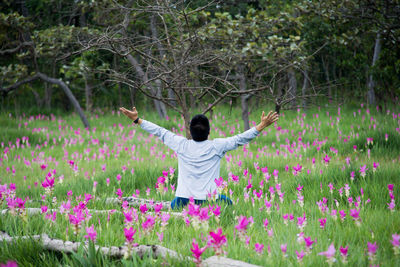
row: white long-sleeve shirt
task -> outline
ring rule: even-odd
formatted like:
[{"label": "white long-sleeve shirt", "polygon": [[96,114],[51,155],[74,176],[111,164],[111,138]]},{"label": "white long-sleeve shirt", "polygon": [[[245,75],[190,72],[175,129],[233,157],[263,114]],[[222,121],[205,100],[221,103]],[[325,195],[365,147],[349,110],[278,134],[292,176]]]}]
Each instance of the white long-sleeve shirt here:
[{"label": "white long-sleeve shirt", "polygon": [[178,156],[178,178],[176,194],[177,197],[189,198],[192,197],[197,200],[206,200],[208,193],[213,193],[217,188],[214,179],[220,178],[220,161],[227,151],[235,149],[241,145],[247,144],[260,133],[254,127],[240,134],[226,138],[219,138],[212,140],[208,140],[197,142],[175,134],[155,124],[142,119],[141,128],[149,133],[159,137],[163,143],[176,152]]}]

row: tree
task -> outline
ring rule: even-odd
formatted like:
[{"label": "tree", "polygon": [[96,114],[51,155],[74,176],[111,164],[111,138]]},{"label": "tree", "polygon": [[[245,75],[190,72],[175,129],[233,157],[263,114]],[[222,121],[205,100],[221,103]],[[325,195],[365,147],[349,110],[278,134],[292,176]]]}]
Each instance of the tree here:
[{"label": "tree", "polygon": [[[71,48],[67,43],[76,37],[77,32],[74,27],[64,26],[60,26],[49,28],[42,30],[34,30],[35,27],[28,17],[19,15],[18,13],[10,13],[8,14],[0,13],[1,36],[4,37],[0,41],[3,48],[0,52],[0,54],[19,60],[17,64],[12,63],[0,68],[3,78],[0,87],[3,98],[21,86],[39,80],[58,86],[63,90],[79,115],[85,127],[90,128],[89,123],[78,102],[67,84],[60,79],[56,78],[58,65],[56,60],[59,55],[64,53]],[[21,1],[22,9],[27,16],[25,1]],[[17,72],[13,72],[9,70],[17,70]]]}]

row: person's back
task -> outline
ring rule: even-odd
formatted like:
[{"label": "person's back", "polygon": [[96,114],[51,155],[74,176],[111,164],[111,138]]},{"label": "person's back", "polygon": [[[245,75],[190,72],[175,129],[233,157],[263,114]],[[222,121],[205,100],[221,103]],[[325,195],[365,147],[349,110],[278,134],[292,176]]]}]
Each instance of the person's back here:
[{"label": "person's back", "polygon": [[[178,178],[176,194],[176,198],[172,201],[171,206],[173,208],[186,205],[191,197],[197,201],[202,202],[206,200],[208,195],[213,194],[217,188],[214,180],[220,177],[220,161],[226,152],[248,143],[257,136],[260,131],[277,120],[278,116],[276,113],[265,116],[263,111],[260,124],[240,134],[227,138],[219,138],[212,140],[208,140],[210,130],[209,121],[204,115],[200,114],[193,117],[190,124],[190,130],[193,140],[189,140],[184,137],[175,134],[153,123],[138,118],[138,114],[135,108],[131,111],[121,108],[122,112],[136,123],[140,124],[141,128],[150,133],[157,136],[168,146],[178,154]],[[226,196],[219,196],[220,199],[227,200]],[[229,199],[228,203],[232,203]]]}]

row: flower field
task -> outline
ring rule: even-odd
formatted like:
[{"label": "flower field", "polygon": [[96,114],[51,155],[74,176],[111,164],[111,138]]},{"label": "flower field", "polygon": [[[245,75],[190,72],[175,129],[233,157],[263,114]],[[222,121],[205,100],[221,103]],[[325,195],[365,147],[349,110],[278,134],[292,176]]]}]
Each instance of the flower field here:
[{"label": "flower field", "polygon": [[[191,203],[182,210],[170,210],[167,203],[174,198],[177,175],[177,156],[157,138],[146,133],[118,112],[95,111],[90,118],[91,130],[83,129],[76,115],[23,115],[0,114],[0,163],[0,228],[4,236],[15,237],[12,242],[0,241],[0,263],[6,265],[15,262],[20,266],[91,265],[143,266],[150,265],[194,266],[215,255],[257,265],[288,266],[292,265],[317,266],[335,265],[340,266],[400,266],[400,216],[396,201],[400,196],[400,106],[392,107],[382,111],[361,104],[356,107],[315,108],[310,110],[285,111],[277,123],[267,128],[249,144],[227,153],[221,162],[221,176],[215,179],[219,191],[211,194],[209,203],[201,206]],[[243,131],[240,119],[240,110],[221,108],[210,117],[211,139],[232,136]],[[71,253],[49,250],[36,238],[16,238],[22,236],[34,236],[43,234],[62,241],[81,242],[78,251]],[[149,111],[142,111],[139,116],[184,136],[183,120],[173,113],[168,120],[160,121]],[[141,245],[154,245],[177,252],[175,256],[142,257],[137,252]],[[108,256],[93,247],[124,247],[120,256]],[[232,206],[212,201],[219,192],[232,199]],[[262,109],[251,112],[252,125],[258,122]]]}]

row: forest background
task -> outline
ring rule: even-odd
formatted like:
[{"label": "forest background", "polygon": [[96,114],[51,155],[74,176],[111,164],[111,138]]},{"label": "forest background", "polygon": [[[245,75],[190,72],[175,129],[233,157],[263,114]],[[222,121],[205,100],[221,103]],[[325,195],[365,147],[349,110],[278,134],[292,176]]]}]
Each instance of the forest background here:
[{"label": "forest background", "polygon": [[224,103],[233,106],[241,106],[245,130],[249,128],[249,113],[263,101],[273,104],[276,110],[306,108],[322,102],[338,104],[361,102],[378,106],[381,110],[396,100],[400,92],[400,1],[226,1],[114,1],[22,0],[14,1],[4,0],[0,6],[0,73],[1,111],[20,113],[66,111],[77,111],[86,128],[90,126],[83,110],[90,112],[97,108],[115,109],[120,106],[144,108],[157,111],[160,118],[166,118],[168,109],[182,114],[188,131],[188,122],[194,110],[206,113],[211,112],[215,106]]}]

